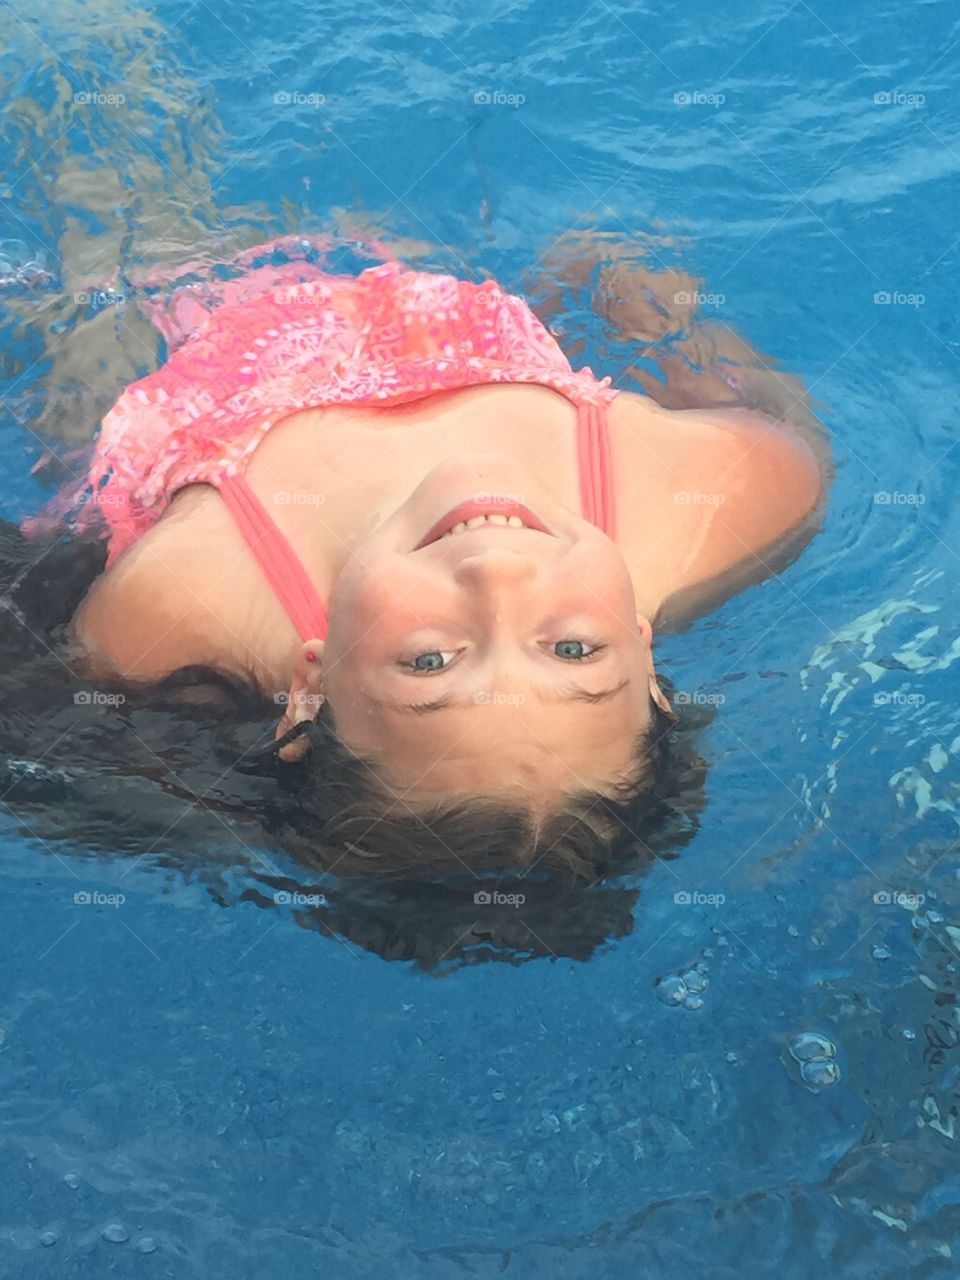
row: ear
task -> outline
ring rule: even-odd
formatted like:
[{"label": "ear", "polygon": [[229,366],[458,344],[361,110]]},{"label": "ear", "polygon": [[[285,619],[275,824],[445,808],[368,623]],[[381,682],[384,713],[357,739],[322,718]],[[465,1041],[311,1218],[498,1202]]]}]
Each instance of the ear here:
[{"label": "ear", "polygon": [[[324,702],[322,661],[324,642],[318,638],[302,643],[295,656],[290,687],[286,697],[284,712],[276,729],[275,738],[280,738],[301,723],[314,720],[318,714]],[[286,762],[294,762],[302,758],[309,747],[309,738],[303,734],[278,750],[279,757]]]},{"label": "ear", "polygon": [[652,699],[659,709],[673,722],[677,722],[679,718],[659,685],[655,672],[651,669],[649,677],[649,692]]},{"label": "ear", "polygon": [[653,633],[651,624],[645,617],[638,615],[637,620],[638,630],[644,643],[648,646],[648,685],[650,697],[659,709],[663,713],[673,722],[677,722],[679,718],[673,709],[668,699],[660,687],[654,667],[652,648]]}]

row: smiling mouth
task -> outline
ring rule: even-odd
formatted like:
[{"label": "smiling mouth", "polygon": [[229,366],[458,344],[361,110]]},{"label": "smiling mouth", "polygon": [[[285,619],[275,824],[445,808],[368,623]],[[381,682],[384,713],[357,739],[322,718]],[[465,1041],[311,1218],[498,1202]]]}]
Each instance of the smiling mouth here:
[{"label": "smiling mouth", "polygon": [[414,549],[419,550],[443,538],[482,528],[494,527],[531,530],[553,536],[552,531],[528,508],[516,502],[498,502],[469,500],[454,507],[436,522]]}]

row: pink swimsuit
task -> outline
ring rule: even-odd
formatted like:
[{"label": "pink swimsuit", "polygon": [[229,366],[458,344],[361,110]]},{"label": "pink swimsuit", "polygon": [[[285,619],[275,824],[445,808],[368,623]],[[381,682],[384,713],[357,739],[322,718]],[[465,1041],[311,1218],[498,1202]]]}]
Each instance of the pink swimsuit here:
[{"label": "pink swimsuit", "polygon": [[[355,275],[334,275],[305,260],[252,268],[242,278],[182,287],[165,305],[150,308],[173,353],[160,369],[127,387],[102,423],[84,484],[57,504],[77,506],[76,525],[85,525],[95,505],[109,526],[108,566],[158,520],[180,487],[201,481],[217,487],[303,640],[325,636],[326,609],[295,551],[244,477],[245,468],[264,435],[280,420],[300,410],[335,404],[384,407],[409,403],[439,392],[492,383],[535,383],[555,389],[576,404],[582,514],[613,537],[615,532],[606,407],[618,392],[586,368],[574,373],[558,345],[522,299],[505,293],[493,280],[477,285],[451,276],[410,270],[393,259]],[[242,255],[246,262],[275,250],[270,244]]]}]

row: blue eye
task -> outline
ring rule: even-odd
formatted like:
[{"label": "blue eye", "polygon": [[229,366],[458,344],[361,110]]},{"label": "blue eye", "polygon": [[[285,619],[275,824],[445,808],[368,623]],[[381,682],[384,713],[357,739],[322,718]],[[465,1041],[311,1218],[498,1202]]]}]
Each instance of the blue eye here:
[{"label": "blue eye", "polygon": [[448,666],[455,656],[455,651],[428,651],[418,655],[410,662],[403,664],[419,672],[431,672],[441,670]]},{"label": "blue eye", "polygon": [[564,640],[554,644],[554,655],[564,660],[575,661],[582,660],[600,651],[603,646],[599,645],[589,645],[577,640]]}]

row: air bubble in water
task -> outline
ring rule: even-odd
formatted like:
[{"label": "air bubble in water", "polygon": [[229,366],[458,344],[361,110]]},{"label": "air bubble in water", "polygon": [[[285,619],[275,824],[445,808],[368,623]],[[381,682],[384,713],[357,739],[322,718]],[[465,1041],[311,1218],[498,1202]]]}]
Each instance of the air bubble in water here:
[{"label": "air bubble in water", "polygon": [[112,1243],[125,1243],[129,1238],[129,1234],[125,1228],[119,1223],[110,1223],[105,1227],[101,1233],[103,1239]]},{"label": "air bubble in water", "polygon": [[802,1063],[811,1061],[835,1058],[837,1050],[833,1042],[826,1037],[814,1032],[807,1032],[796,1035],[789,1045],[789,1052],[795,1060]]},{"label": "air bubble in water", "polygon": [[56,1243],[58,1239],[57,1234],[51,1230],[46,1230],[40,1236],[40,1243],[45,1247],[50,1247]]},{"label": "air bubble in water", "polygon": [[889,948],[882,944],[877,944],[872,948],[871,955],[876,960],[885,960],[890,958],[892,953]]},{"label": "air bubble in water", "polygon": [[817,1089],[824,1088],[837,1082],[840,1076],[839,1067],[835,1061],[818,1059],[803,1062],[801,1068],[801,1076],[807,1085]]},{"label": "air bubble in water", "polygon": [[816,1032],[804,1032],[795,1036],[788,1046],[789,1056],[800,1065],[800,1078],[803,1084],[813,1092],[817,1092],[837,1082],[840,1077],[840,1069],[836,1061],[837,1051],[836,1045],[828,1037]]},{"label": "air bubble in water", "polygon": [[139,1253],[144,1254],[151,1254],[159,1249],[159,1243],[152,1237],[147,1236],[140,1239],[135,1246],[135,1250]]},{"label": "air bubble in water", "polygon": [[657,982],[656,993],[661,1001],[668,1005],[677,1005],[683,1002],[688,993],[688,989],[683,979],[677,975],[669,975]]},{"label": "air bubble in water", "polygon": [[63,1180],[68,1187],[75,1190],[79,1187],[79,1179],[75,1172],[69,1172],[64,1175]]},{"label": "air bubble in water", "polygon": [[683,1007],[690,1010],[696,1010],[702,1008],[704,1002],[701,996],[695,993],[689,993],[682,1001]]},{"label": "air bubble in water", "polygon": [[690,992],[701,993],[707,989],[709,985],[709,980],[702,971],[698,969],[694,969],[683,973],[681,976],[681,980]]}]

